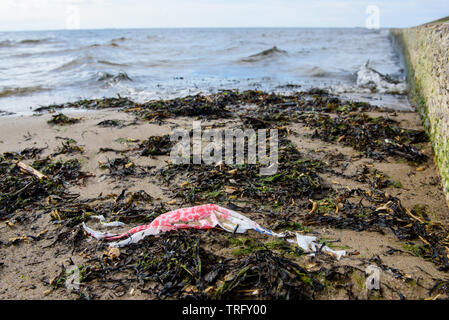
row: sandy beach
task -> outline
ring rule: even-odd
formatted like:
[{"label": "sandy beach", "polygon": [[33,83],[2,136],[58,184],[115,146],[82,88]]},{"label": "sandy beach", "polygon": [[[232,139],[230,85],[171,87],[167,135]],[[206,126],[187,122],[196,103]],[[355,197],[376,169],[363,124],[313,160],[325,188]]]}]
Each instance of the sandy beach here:
[{"label": "sandy beach", "polygon": [[[248,125],[242,117],[233,112],[230,117],[210,116],[170,116],[159,119],[142,118],[142,110],[105,109],[85,112],[69,112],[65,110],[33,116],[0,118],[0,154],[25,150],[43,150],[18,157],[31,166],[38,159],[49,159],[53,162],[77,159],[84,177],[64,182],[67,193],[80,195],[74,200],[62,199],[52,195],[1,216],[0,233],[0,299],[140,299],[201,297],[205,299],[242,298],[270,299],[274,298],[268,270],[262,284],[250,276],[245,282],[235,274],[243,262],[264,254],[281,261],[287,260],[304,269],[314,284],[306,289],[292,285],[292,292],[304,294],[305,299],[422,299],[448,296],[447,287],[441,285],[447,278],[443,262],[432,259],[432,251],[437,244],[410,231],[408,239],[400,239],[399,234],[416,223],[422,226],[447,225],[449,213],[429,141],[415,145],[427,158],[419,163],[392,156],[376,159],[346,143],[344,135],[335,142],[325,141],[309,119],[318,115],[329,115],[330,119],[365,114],[371,119],[382,118],[403,129],[422,131],[419,115],[414,112],[398,112],[381,110],[311,111],[310,116],[294,117],[283,122],[265,118],[269,126],[283,130],[282,141],[289,141],[300,154],[315,166],[304,168],[317,174],[321,186],[319,191],[272,200],[258,201],[261,196],[280,193],[282,187],[273,182],[267,182],[268,190],[256,195],[239,189],[239,173],[244,178],[248,173],[237,171],[232,189],[226,186],[234,181],[215,175],[228,169],[219,166],[215,169],[200,167],[206,178],[196,178],[197,169],[193,166],[181,170],[171,166],[169,154],[142,156],[143,142],[150,138],[170,135],[175,128],[191,129],[193,120],[203,119],[203,126],[222,129]],[[126,226],[112,229],[119,232],[152,220],[156,215],[176,209],[211,202],[224,206],[235,205],[245,215],[265,227],[277,231],[294,231],[314,236],[333,248],[346,250],[348,254],[339,261],[321,253],[313,259],[297,251],[293,245],[250,231],[240,235],[233,235],[218,229],[203,231],[188,230],[146,239],[136,245],[119,249],[119,255],[113,255],[105,242],[93,239],[82,230],[81,221],[100,231],[102,226],[89,216],[96,212],[105,213],[108,220],[125,222]],[[199,279],[171,264],[165,264],[152,273],[152,263],[164,262],[163,241],[199,243],[202,268]],[[69,292],[64,285],[65,269],[75,264],[83,272],[79,291]],[[381,269],[381,290],[366,291],[365,269],[374,264]],[[223,185],[207,193],[200,188],[194,195],[186,196],[198,182],[209,177],[214,184],[223,179]],[[60,111],[77,123],[61,125],[48,123]],[[357,216],[361,221],[357,230],[352,211],[358,204],[365,207],[366,216]],[[413,218],[407,223],[396,216],[402,207],[408,209]],[[381,200],[369,204],[369,195],[377,191]],[[164,270],[172,280],[150,276]],[[150,255],[149,265],[143,269],[143,256]],[[179,255],[180,263],[190,267],[186,258]],[[105,127],[98,124],[113,119],[112,125]],[[227,286],[230,280],[237,283],[235,288]],[[389,225],[390,218],[401,226]],[[291,273],[285,281],[297,279]],[[383,223],[377,222],[383,215],[387,217]],[[115,159],[126,159],[112,165]],[[213,269],[221,271],[211,276]],[[65,145],[72,149],[59,149]],[[401,204],[393,208],[391,203]]]}]

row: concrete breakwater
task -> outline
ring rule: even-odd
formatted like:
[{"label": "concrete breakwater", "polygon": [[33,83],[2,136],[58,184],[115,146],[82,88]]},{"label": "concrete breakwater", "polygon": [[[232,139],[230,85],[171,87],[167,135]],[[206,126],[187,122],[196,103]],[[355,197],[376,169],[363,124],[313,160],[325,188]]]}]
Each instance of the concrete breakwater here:
[{"label": "concrete breakwater", "polygon": [[423,25],[411,28],[391,30],[395,44],[403,51],[405,64],[407,71],[407,81],[409,85],[409,92],[410,100],[420,114],[425,128],[431,140],[435,158],[441,173],[443,187],[446,193],[446,197],[449,206],[449,16],[447,18]]}]

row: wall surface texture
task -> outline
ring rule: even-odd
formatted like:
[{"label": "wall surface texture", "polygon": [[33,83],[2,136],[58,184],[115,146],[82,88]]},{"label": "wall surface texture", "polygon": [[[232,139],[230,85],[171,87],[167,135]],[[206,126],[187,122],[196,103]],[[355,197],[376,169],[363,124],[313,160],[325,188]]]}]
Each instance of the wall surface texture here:
[{"label": "wall surface texture", "polygon": [[395,43],[403,49],[407,75],[407,79],[410,89],[410,101],[416,107],[422,118],[424,126],[430,137],[434,152],[436,162],[440,169],[443,185],[449,205],[449,23],[444,21],[406,29],[391,29]]}]

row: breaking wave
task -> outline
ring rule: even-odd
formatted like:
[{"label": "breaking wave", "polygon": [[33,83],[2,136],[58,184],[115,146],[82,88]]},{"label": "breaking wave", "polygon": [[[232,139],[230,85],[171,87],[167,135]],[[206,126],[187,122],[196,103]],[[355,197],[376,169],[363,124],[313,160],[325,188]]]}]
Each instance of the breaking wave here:
[{"label": "breaking wave", "polygon": [[116,48],[120,47],[120,45],[113,41],[110,42],[105,44],[100,44],[96,43],[88,46],[86,48],[90,49],[97,48]]},{"label": "breaking wave", "polygon": [[44,43],[48,42],[52,40],[52,38],[46,38],[42,39],[26,39],[18,41],[14,41],[8,40],[0,41],[0,47],[13,47],[19,45],[35,45]]},{"label": "breaking wave", "polygon": [[111,66],[125,67],[129,65],[126,64],[124,64],[113,62],[112,62],[105,60],[99,60],[98,63],[101,64]]},{"label": "breaking wave", "polygon": [[361,88],[365,88],[370,90],[373,92],[393,94],[406,94],[407,90],[407,86],[405,82],[395,79],[389,75],[385,75],[370,67],[368,61],[357,73],[357,86]]},{"label": "breaking wave", "polygon": [[116,42],[120,42],[128,40],[130,40],[129,38],[125,37],[118,37],[120,38],[115,38],[110,41],[111,43]]},{"label": "breaking wave", "polygon": [[5,41],[0,41],[0,48],[3,47],[10,47],[14,46],[14,42],[13,42],[9,40],[3,40]]},{"label": "breaking wave", "polygon": [[109,73],[105,72],[99,72],[97,75],[97,81],[106,82],[109,84],[115,84],[122,81],[132,81],[132,80],[128,75],[128,74],[124,72],[120,72],[116,75],[113,75]]},{"label": "breaking wave", "polygon": [[24,87],[10,88],[6,87],[1,90],[0,93],[0,98],[4,97],[15,96],[21,96],[33,93],[50,90],[50,89],[39,86],[33,86],[29,87]]},{"label": "breaking wave", "polygon": [[89,64],[94,63],[94,59],[90,56],[88,55],[84,55],[86,56],[76,58],[52,70],[53,71],[64,71],[68,70],[81,66],[85,64]]},{"label": "breaking wave", "polygon": [[319,78],[324,77],[331,75],[331,73],[325,70],[324,69],[317,66],[314,66],[305,72],[308,76],[313,77]]},{"label": "breaking wave", "polygon": [[271,47],[273,48],[268,49],[252,55],[248,57],[239,60],[242,62],[248,63],[252,63],[277,58],[281,56],[285,56],[288,54],[287,51],[279,49],[275,46]]},{"label": "breaking wave", "polygon": [[27,39],[26,39],[21,41],[20,40],[20,44],[38,44],[43,42],[44,40]]}]

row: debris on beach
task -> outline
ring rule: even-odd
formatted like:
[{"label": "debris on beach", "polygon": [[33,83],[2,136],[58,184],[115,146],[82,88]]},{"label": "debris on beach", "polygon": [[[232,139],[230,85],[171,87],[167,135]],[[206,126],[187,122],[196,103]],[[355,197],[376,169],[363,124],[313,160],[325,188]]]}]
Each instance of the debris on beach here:
[{"label": "debris on beach", "polygon": [[156,136],[150,137],[144,141],[139,145],[140,153],[141,156],[152,156],[165,155],[169,154],[173,145],[168,134],[163,136]]},{"label": "debris on beach", "polygon": [[1,110],[0,110],[0,116],[6,116],[13,115],[16,113],[7,111]]},{"label": "debris on beach", "polygon": [[[428,217],[424,216],[422,211],[408,209],[403,207],[399,199],[379,190],[370,190],[366,191],[358,189],[353,189],[346,192],[333,200],[326,203],[319,203],[317,210],[307,216],[305,220],[305,225],[312,226],[316,224],[321,225],[325,224],[338,229],[349,229],[360,232],[363,231],[375,231],[383,234],[385,228],[390,229],[399,240],[419,240],[423,242],[422,251],[422,256],[429,258],[444,271],[449,271],[449,233],[447,227],[440,223],[431,222]],[[353,196],[355,201],[350,201]]]},{"label": "debris on beach", "polygon": [[39,179],[47,179],[49,178],[37,170],[32,167],[21,161],[17,163],[17,165],[18,167],[25,172],[31,174],[35,176]]},{"label": "debris on beach", "polygon": [[59,126],[74,124],[79,122],[82,120],[79,118],[72,118],[67,116],[62,113],[60,113],[56,115],[53,115],[51,120],[47,121],[48,124],[55,125],[61,125]]},{"label": "debris on beach", "polygon": [[146,176],[150,175],[153,168],[152,166],[141,166],[136,164],[127,157],[123,157],[117,158],[111,160],[109,159],[105,162],[99,162],[99,168],[103,170],[108,170],[109,172],[107,176],[119,178],[124,179],[127,177],[135,177],[142,178]]},{"label": "debris on beach", "polygon": [[64,109],[68,109],[72,108],[77,109],[83,108],[97,110],[109,108],[120,108],[131,107],[135,106],[135,102],[132,101],[127,98],[110,98],[96,99],[82,100],[61,104],[56,104],[45,106],[40,107],[33,109],[33,112],[39,113],[48,112],[53,112],[56,110]]},{"label": "debris on beach", "polygon": [[169,231],[191,228],[196,229],[211,229],[218,226],[227,231],[233,233],[243,233],[248,230],[252,229],[263,234],[279,237],[283,237],[283,235],[275,233],[260,226],[259,224],[236,212],[213,204],[209,204],[188,208],[184,208],[169,212],[159,216],[149,225],[144,225],[136,227],[123,234],[118,235],[94,231],[83,224],[85,231],[93,237],[100,240],[119,240],[124,238],[128,238],[117,243],[111,243],[111,246],[116,246],[120,247],[135,243],[150,235],[154,236]]},{"label": "debris on beach", "polygon": [[[286,95],[250,90],[243,92],[227,90],[207,95],[200,94],[181,98],[137,103],[125,98],[85,100],[41,108],[41,112],[71,107],[93,109],[113,108],[126,113],[138,124],[150,122],[163,123],[172,130],[171,119],[179,117],[175,123],[201,119],[211,120],[208,126],[219,129],[277,129],[279,134],[278,171],[272,176],[260,175],[261,163],[201,165],[165,163],[172,147],[170,135],[144,136],[129,133],[127,128],[118,130],[129,123],[109,116],[93,123],[96,132],[115,132],[111,140],[124,145],[123,150],[112,149],[113,145],[95,146],[93,161],[88,145],[77,136],[66,138],[44,154],[45,148],[29,148],[0,155],[0,219],[5,220],[5,229],[17,233],[1,241],[10,249],[27,246],[40,239],[48,255],[75,257],[61,265],[61,273],[53,274],[43,281],[51,290],[65,291],[66,271],[76,263],[82,285],[75,293],[78,298],[93,299],[128,298],[134,294],[153,299],[313,299],[341,297],[347,299],[409,298],[428,293],[430,297],[442,298],[449,294],[448,281],[442,274],[422,277],[423,273],[393,267],[394,255],[406,255],[419,265],[419,258],[434,271],[449,272],[449,234],[447,224],[436,222],[425,207],[417,205],[409,197],[410,180],[385,169],[385,165],[394,160],[401,169],[410,167],[410,174],[421,175],[419,168],[427,168],[428,141],[423,131],[408,129],[384,110],[366,103],[346,101],[320,88]],[[377,232],[399,243],[381,251],[393,260],[383,260],[382,253],[374,256],[338,235],[335,231],[363,237],[365,232]],[[44,217],[49,223],[47,236],[38,237],[38,232],[18,233],[37,217]],[[367,290],[365,269],[374,265],[383,272],[379,290]],[[85,161],[102,172],[99,178],[107,188],[91,191],[92,174],[81,170]],[[350,146],[359,160],[337,147]],[[17,167],[21,161],[41,174]],[[325,150],[325,142],[331,142],[337,151]],[[108,233],[106,228],[117,228],[117,234]],[[202,211],[204,215],[191,215],[195,210]],[[300,139],[306,140],[307,147],[300,146]],[[304,135],[296,127],[308,129]],[[126,226],[138,226],[126,232]],[[81,195],[70,193],[78,188]]]},{"label": "debris on beach", "polygon": [[124,122],[120,120],[104,120],[100,122],[97,125],[101,127],[107,128],[108,127],[115,127],[122,128],[124,126]]},{"label": "debris on beach", "polygon": [[306,198],[319,197],[326,193],[326,189],[319,175],[321,165],[319,161],[315,161],[298,152],[294,145],[285,137],[281,130],[278,155],[278,168],[276,174],[269,176],[260,175],[261,164],[243,164],[229,165],[223,164],[219,166],[214,165],[180,164],[170,164],[165,168],[158,170],[157,175],[163,185],[169,185],[172,193],[183,200],[187,204],[195,204],[212,200],[222,202],[231,201],[237,199],[245,199],[255,204],[260,203],[268,203],[273,207]]},{"label": "debris on beach", "polygon": [[[37,113],[73,108],[80,108],[97,110],[106,108],[117,109],[136,115],[138,119],[154,122],[169,118],[184,117],[193,117],[207,119],[225,119],[232,118],[240,114],[253,115],[274,120],[278,120],[282,118],[286,120],[293,120],[303,112],[327,112],[346,113],[354,111],[380,111],[385,110],[365,102],[345,101],[323,89],[311,89],[307,91],[299,91],[293,95],[284,95],[254,90],[241,91],[233,90],[223,90],[215,94],[205,95],[200,94],[167,100],[155,100],[144,103],[137,103],[125,97],[87,100],[45,106],[34,109]],[[250,108],[254,105],[258,108]]]},{"label": "debris on beach", "polygon": [[25,209],[29,210],[36,209],[36,205],[44,206],[41,201],[50,196],[55,196],[61,199],[70,199],[74,196],[66,192],[64,185],[68,182],[73,182],[87,177],[87,174],[80,171],[81,168],[77,160],[73,160],[52,162],[48,158],[34,161],[31,165],[24,163],[22,158],[19,154],[5,153],[0,156],[0,218],[12,217],[16,211]]},{"label": "debris on beach", "polygon": [[84,152],[83,148],[77,145],[75,140],[71,139],[67,139],[62,142],[62,143],[60,147],[59,146],[56,152],[52,154],[52,157],[63,154],[67,155],[68,154],[81,154]]},{"label": "debris on beach", "polygon": [[428,138],[423,130],[419,131],[402,128],[397,125],[396,121],[383,117],[373,118],[364,113],[359,113],[353,114],[349,113],[332,117],[326,114],[310,114],[304,117],[305,124],[309,127],[314,128],[315,131],[312,137],[321,139],[328,142],[338,142],[352,147],[358,151],[364,152],[367,157],[382,160],[387,156],[399,157],[415,163],[421,163],[427,159],[426,155],[413,146],[420,143],[427,142]]},{"label": "debris on beach", "polygon": [[307,236],[296,233],[296,239],[288,239],[289,242],[297,243],[300,248],[306,253],[310,253],[310,256],[314,256],[318,252],[323,252],[323,253],[331,256],[337,260],[346,255],[346,250],[333,250],[329,248],[329,247],[325,245],[321,245],[317,243],[317,237],[311,236]]}]

